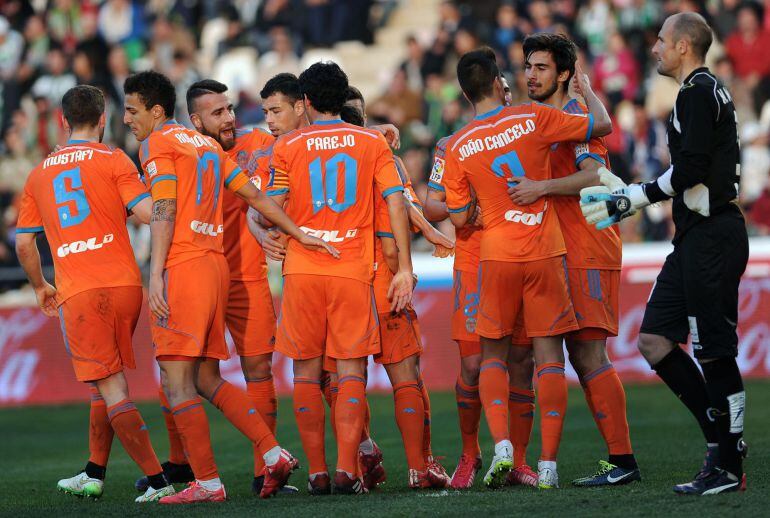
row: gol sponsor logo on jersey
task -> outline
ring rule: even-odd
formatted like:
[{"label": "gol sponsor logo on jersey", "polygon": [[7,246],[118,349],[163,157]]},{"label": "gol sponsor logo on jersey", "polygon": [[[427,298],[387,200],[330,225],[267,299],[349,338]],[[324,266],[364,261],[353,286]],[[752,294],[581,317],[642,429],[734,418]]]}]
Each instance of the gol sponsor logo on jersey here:
[{"label": "gol sponsor logo on jersey", "polygon": [[545,207],[543,211],[536,213],[525,213],[519,210],[510,210],[505,213],[505,219],[514,223],[520,223],[529,226],[541,225],[545,211]]},{"label": "gol sponsor logo on jersey", "polygon": [[346,231],[342,237],[339,235],[341,231],[335,230],[330,230],[314,229],[304,226],[300,227],[302,231],[311,236],[319,238],[326,242],[340,243],[346,239],[356,237],[358,229],[351,229]]},{"label": "gol sponsor logo on jersey", "polygon": [[114,238],[113,234],[108,234],[103,237],[100,243],[96,243],[97,237],[92,237],[86,240],[75,241],[71,243],[62,244],[57,250],[57,256],[63,258],[70,254],[75,254],[100,249],[105,245],[112,242]]},{"label": "gol sponsor logo on jersey", "polygon": [[218,225],[217,227],[213,224],[196,220],[192,220],[190,226],[194,233],[195,232],[199,234],[214,237],[218,235],[223,233],[223,225]]}]

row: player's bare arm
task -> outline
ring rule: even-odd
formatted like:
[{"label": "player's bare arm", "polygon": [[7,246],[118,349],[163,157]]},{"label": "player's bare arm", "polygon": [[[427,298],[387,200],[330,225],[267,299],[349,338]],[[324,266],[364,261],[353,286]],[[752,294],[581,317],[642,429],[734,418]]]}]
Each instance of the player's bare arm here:
[{"label": "player's bare arm", "polygon": [[396,150],[400,148],[400,133],[398,129],[395,125],[391,124],[382,124],[378,125],[370,126],[370,128],[381,133],[385,138],[387,142],[390,147]]},{"label": "player's bare arm", "polygon": [[235,193],[249,204],[251,208],[259,212],[262,217],[276,225],[287,234],[295,239],[306,248],[325,251],[334,257],[339,259],[339,251],[329,244],[318,238],[310,236],[305,233],[290,219],[279,205],[268,197],[251,183],[247,183]]},{"label": "player's bare arm", "polygon": [[439,222],[448,218],[449,216],[446,205],[446,196],[444,192],[428,188],[426,196],[423,206],[424,215],[427,220],[431,222]]},{"label": "player's bare arm", "polygon": [[152,199],[148,197],[140,201],[133,206],[130,212],[133,217],[140,223],[145,224],[149,224],[150,222],[153,208],[153,204]]},{"label": "player's bare arm", "polygon": [[28,278],[31,285],[35,292],[38,304],[40,308],[46,316],[53,317],[57,316],[56,288],[47,282],[43,275],[39,253],[36,242],[36,233],[19,233],[16,237],[16,251],[18,259]]},{"label": "player's bare arm", "polygon": [[575,75],[573,79],[573,87],[578,94],[582,95],[586,103],[587,108],[594,118],[594,123],[592,135],[597,137],[606,136],[612,132],[612,123],[606,108],[598,97],[591,88],[590,81],[578,63],[576,66]]},{"label": "player's bare arm", "polygon": [[260,244],[267,257],[273,260],[281,261],[285,258],[286,250],[284,239],[282,239],[283,234],[277,231],[266,228],[259,222],[259,215],[255,210],[249,207],[247,217],[247,225],[250,231]]},{"label": "player's bare arm", "polygon": [[533,203],[543,196],[555,195],[564,196],[574,196],[579,195],[581,189],[592,186],[601,185],[598,172],[602,164],[592,158],[587,158],[578,165],[579,171],[565,177],[539,181],[531,180],[523,176],[517,184],[507,189],[512,201],[518,205],[528,205]]},{"label": "player's bare arm", "polygon": [[438,230],[426,219],[421,210],[405,197],[404,201],[406,205],[410,223],[416,227],[430,243],[434,245],[435,249],[433,255],[437,257],[447,257],[454,254],[454,241]]},{"label": "player's bare arm", "polygon": [[393,279],[387,296],[391,301],[391,311],[400,312],[411,300],[414,287],[414,282],[410,246],[409,223],[408,216],[405,208],[403,195],[394,192],[385,198],[388,208],[391,225],[398,250],[398,270]]},{"label": "player's bare arm", "polygon": [[152,211],[150,219],[151,241],[151,256],[150,275],[148,295],[148,302],[150,309],[157,318],[167,318],[171,312],[164,296],[164,286],[163,273],[174,233],[177,205],[176,198],[154,200],[152,207]]}]

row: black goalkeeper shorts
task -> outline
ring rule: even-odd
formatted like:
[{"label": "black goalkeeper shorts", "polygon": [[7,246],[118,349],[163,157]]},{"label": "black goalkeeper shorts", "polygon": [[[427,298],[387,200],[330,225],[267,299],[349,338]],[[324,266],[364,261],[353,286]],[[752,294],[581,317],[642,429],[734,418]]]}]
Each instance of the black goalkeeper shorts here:
[{"label": "black goalkeeper shorts", "polygon": [[710,359],[737,356],[738,291],[740,279],[746,267],[749,253],[745,223],[741,215],[730,211],[711,217],[690,228],[667,258],[655,283],[648,301],[640,332],[662,336],[683,345],[691,334],[695,358]]}]

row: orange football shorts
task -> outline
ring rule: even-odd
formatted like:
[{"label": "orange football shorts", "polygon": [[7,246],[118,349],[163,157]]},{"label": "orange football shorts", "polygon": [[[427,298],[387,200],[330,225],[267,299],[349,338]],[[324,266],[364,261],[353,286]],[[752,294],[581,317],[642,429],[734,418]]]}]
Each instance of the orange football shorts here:
[{"label": "orange football shorts", "polygon": [[249,281],[230,281],[226,315],[226,324],[232,336],[238,355],[244,357],[270,354],[274,351],[276,320],[272,296],[267,278],[261,280]]}]

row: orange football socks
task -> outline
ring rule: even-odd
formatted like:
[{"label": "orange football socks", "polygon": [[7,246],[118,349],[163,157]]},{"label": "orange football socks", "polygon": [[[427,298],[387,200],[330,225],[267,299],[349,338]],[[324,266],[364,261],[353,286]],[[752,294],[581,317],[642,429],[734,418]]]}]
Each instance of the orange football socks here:
[{"label": "orange football socks", "polygon": [[490,432],[495,445],[503,441],[509,441],[508,398],[508,392],[509,380],[507,363],[499,359],[490,359],[482,361],[480,369],[479,386],[480,398],[486,417]]},{"label": "orange football socks", "polygon": [[144,474],[150,476],[162,473],[162,469],[152,446],[147,427],[133,402],[127,399],[123,399],[114,405],[107,407],[107,414],[111,425],[126,451],[129,455],[140,468]]},{"label": "orange football socks", "polygon": [[366,407],[365,378],[356,376],[346,376],[339,379],[338,384],[339,389],[335,406],[335,414],[338,450],[337,469],[355,475],[358,471],[358,450],[365,419]]},{"label": "orange football socks", "polygon": [[164,417],[169,440],[169,461],[175,464],[187,464],[188,462],[184,450],[181,438],[176,426],[169,402],[162,388],[159,388],[159,395],[162,413]]},{"label": "orange football socks", "polygon": [[89,462],[106,468],[114,435],[114,431],[108,419],[106,403],[95,385],[90,385],[91,399],[89,426],[89,449],[90,453]]},{"label": "orange football socks", "polygon": [[466,385],[463,381],[461,377],[458,377],[455,388],[455,392],[462,443],[462,452],[467,455],[474,457],[480,456],[480,449],[478,441],[479,426],[482,406],[479,394],[479,386]]},{"label": "orange football socks", "polygon": [[514,449],[514,467],[518,467],[522,465],[526,464],[526,453],[532,432],[535,403],[535,394],[533,390],[529,389],[523,389],[512,386],[509,386],[509,399],[508,403],[510,439]]},{"label": "orange football socks", "polygon": [[567,404],[567,387],[563,363],[547,363],[537,367],[537,399],[540,410],[542,446],[540,460],[556,461],[562,433]]},{"label": "orange football socks", "polygon": [[408,467],[421,472],[425,470],[425,464],[423,452],[424,417],[425,413],[423,397],[417,382],[404,382],[396,384],[393,388],[395,406],[396,422],[401,434],[406,454]]},{"label": "orange football socks", "polygon": [[184,402],[172,408],[172,414],[190,465],[197,480],[210,480],[219,477],[211,445],[209,425],[202,403],[198,397]]},{"label": "orange football socks", "polygon": [[[274,436],[276,432],[277,410],[277,402],[274,382],[272,375],[267,377],[253,380],[247,380],[247,395],[252,405],[256,409]],[[255,444],[254,449],[254,470],[255,476],[260,476],[264,467],[264,461],[261,453]]]},{"label": "orange football socks", "polygon": [[626,401],[625,392],[617,373],[610,363],[599,368],[585,376],[581,381],[584,385],[586,397],[594,419],[607,444],[610,455],[626,455],[632,453],[632,449],[626,413]]},{"label": "orange football socks", "polygon": [[210,401],[224,414],[227,419],[257,447],[260,453],[265,453],[278,445],[274,435],[254,406],[251,403],[245,392],[226,381],[222,381],[212,395]]},{"label": "orange football socks", "polygon": [[319,380],[300,377],[294,377],[293,400],[294,412],[304,452],[308,460],[308,473],[311,474],[328,472],[325,454],[325,409]]}]

